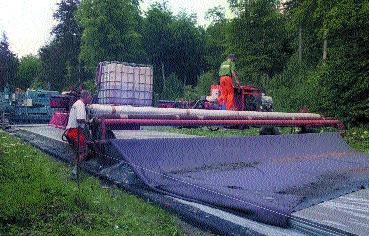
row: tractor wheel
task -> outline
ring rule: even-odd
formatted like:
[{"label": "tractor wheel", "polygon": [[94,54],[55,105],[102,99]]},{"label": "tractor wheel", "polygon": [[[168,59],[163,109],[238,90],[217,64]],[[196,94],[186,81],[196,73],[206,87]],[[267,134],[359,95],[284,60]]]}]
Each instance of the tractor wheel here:
[{"label": "tractor wheel", "polygon": [[252,95],[246,95],[245,98],[244,105],[245,103],[244,111],[256,111],[260,109],[261,103],[261,99]]},{"label": "tractor wheel", "polygon": [[239,129],[238,127],[239,130],[244,130],[252,128],[248,125],[239,125]]},{"label": "tractor wheel", "polygon": [[221,127],[215,126],[207,126],[207,129],[211,131],[218,131],[220,128]]},{"label": "tractor wheel", "polygon": [[279,127],[272,127],[264,126],[260,128],[259,134],[262,135],[279,135],[281,134],[279,129],[277,128]]},{"label": "tractor wheel", "polygon": [[300,126],[300,131],[298,131],[298,134],[315,133],[319,133],[320,131],[318,129],[305,127],[306,126],[302,126],[301,128]]}]

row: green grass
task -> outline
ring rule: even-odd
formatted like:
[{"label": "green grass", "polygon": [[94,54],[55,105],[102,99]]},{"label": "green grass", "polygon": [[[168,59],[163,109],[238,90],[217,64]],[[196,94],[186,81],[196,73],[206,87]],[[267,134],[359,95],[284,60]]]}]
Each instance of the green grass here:
[{"label": "green grass", "polygon": [[258,129],[246,129],[242,130],[232,129],[226,129],[220,128],[220,129],[216,131],[212,131],[208,128],[206,127],[202,127],[204,128],[163,128],[158,130],[169,132],[183,134],[200,136],[213,137],[218,137],[239,136],[244,136],[257,135],[259,131]]},{"label": "green grass", "polygon": [[[161,130],[163,131],[184,134],[201,136],[212,137],[219,137],[238,136],[242,136],[259,135],[259,129],[254,128],[242,130],[220,128],[218,131],[212,131],[205,127],[201,128],[162,128]],[[369,128],[360,127],[362,128],[354,128],[350,129],[345,133],[344,138],[349,145],[355,149],[359,151],[367,153],[369,156]],[[290,128],[280,128],[281,134],[287,134],[294,130]],[[330,129],[326,128],[321,130],[321,132],[326,131],[335,131],[334,129]]]},{"label": "green grass", "polygon": [[70,168],[61,163],[54,161],[50,157],[18,139],[0,131],[0,235],[180,235],[184,234],[176,222],[176,218],[162,209],[144,201],[117,188],[103,188],[96,178],[84,175],[82,179],[80,193],[75,182],[69,180]]},{"label": "green grass", "polygon": [[[235,129],[231,129],[219,128],[221,129],[215,131],[211,131],[208,127],[202,127],[198,128],[162,128],[157,130],[159,130],[168,132],[192,135],[211,137],[220,137],[241,136],[246,136],[259,135],[259,129],[257,128],[243,129],[244,130]],[[286,134],[291,132],[293,130],[290,128],[281,128],[279,129],[282,134]]]},{"label": "green grass", "polygon": [[353,128],[349,130],[348,130],[346,135],[345,138],[346,142],[352,147],[357,150],[360,151],[367,153],[369,156],[369,128]]}]

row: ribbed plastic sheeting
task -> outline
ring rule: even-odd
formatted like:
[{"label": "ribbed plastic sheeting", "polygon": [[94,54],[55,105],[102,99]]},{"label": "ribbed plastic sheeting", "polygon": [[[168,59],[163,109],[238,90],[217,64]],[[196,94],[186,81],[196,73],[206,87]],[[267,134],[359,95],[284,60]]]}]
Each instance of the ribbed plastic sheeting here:
[{"label": "ribbed plastic sheeting", "polygon": [[337,133],[315,134],[218,138],[155,139],[147,140],[112,140],[113,145],[123,159],[129,163],[137,175],[150,187],[187,199],[239,212],[259,221],[280,226],[287,226],[289,217],[293,211],[310,206],[316,203],[365,187],[369,186],[369,156],[353,151]]}]

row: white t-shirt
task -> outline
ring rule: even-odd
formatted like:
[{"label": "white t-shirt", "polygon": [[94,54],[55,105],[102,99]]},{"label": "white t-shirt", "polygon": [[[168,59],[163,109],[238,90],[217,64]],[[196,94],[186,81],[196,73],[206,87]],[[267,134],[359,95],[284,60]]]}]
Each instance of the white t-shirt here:
[{"label": "white t-shirt", "polygon": [[79,127],[78,126],[77,120],[86,120],[86,112],[85,105],[81,100],[77,100],[73,105],[71,108],[69,115],[68,123],[66,127],[66,129],[75,128]]}]

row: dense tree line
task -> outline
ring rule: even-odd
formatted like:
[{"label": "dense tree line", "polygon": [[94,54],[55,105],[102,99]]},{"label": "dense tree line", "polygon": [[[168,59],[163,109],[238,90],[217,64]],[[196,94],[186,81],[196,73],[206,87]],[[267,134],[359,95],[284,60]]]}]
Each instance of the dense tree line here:
[{"label": "dense tree line", "polygon": [[39,56],[42,62],[42,81],[47,89],[58,90],[67,89],[88,78],[88,74],[83,62],[79,61],[79,55],[80,53],[82,29],[77,19],[76,14],[80,1],[78,0],[61,0],[56,11],[53,15],[53,18],[59,23],[52,29],[51,34],[52,38],[51,42],[46,45],[39,50]]},{"label": "dense tree line", "polygon": [[0,87],[1,91],[6,85],[9,88],[13,88],[17,86],[18,85],[16,79],[15,81],[19,61],[15,54],[10,50],[7,36],[4,32],[3,34],[0,43]]},{"label": "dense tree line", "polygon": [[307,106],[312,111],[319,112],[326,115],[337,116],[348,124],[367,124],[369,120],[369,90],[368,86],[369,70],[369,64],[367,58],[369,47],[369,29],[368,25],[369,11],[369,3],[365,1],[344,0],[340,1],[300,0],[292,0],[285,3],[284,17],[287,21],[286,28],[290,38],[293,52],[288,60],[287,65],[282,72],[272,78],[268,87],[274,98],[277,106],[280,110],[295,111],[302,106]]},{"label": "dense tree line", "polygon": [[6,37],[1,41],[0,58],[2,65],[0,72],[1,83],[25,88],[42,86],[49,89],[62,90],[81,82],[93,81],[96,65],[101,61],[120,61],[149,64],[154,67],[154,90],[155,98],[167,99],[194,98],[208,93],[210,83],[218,83],[217,72],[219,66],[229,53],[238,54],[237,71],[242,83],[255,84],[273,96],[277,111],[297,111],[305,105],[312,111],[331,116],[337,116],[349,124],[364,124],[368,122],[369,99],[368,94],[369,62],[367,58],[369,51],[369,2],[361,0],[289,0],[285,1],[269,0],[228,0],[230,8],[235,16],[230,19],[225,17],[225,6],[208,9],[207,18],[211,23],[205,28],[196,25],[196,16],[184,12],[174,15],[164,1],[152,4],[144,13],[140,8],[140,0],[61,0],[53,17],[59,22],[52,30],[52,40],[40,50],[37,57],[28,56],[19,60],[9,49]]}]

